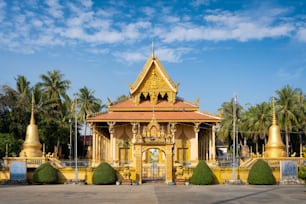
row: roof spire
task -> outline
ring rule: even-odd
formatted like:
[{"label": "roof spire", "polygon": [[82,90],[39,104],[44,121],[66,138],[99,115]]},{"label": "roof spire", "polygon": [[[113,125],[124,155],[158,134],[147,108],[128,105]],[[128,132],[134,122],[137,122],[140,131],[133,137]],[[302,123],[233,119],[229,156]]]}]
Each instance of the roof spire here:
[{"label": "roof spire", "polygon": [[152,39],[152,58],[156,57],[154,55],[154,39]]}]

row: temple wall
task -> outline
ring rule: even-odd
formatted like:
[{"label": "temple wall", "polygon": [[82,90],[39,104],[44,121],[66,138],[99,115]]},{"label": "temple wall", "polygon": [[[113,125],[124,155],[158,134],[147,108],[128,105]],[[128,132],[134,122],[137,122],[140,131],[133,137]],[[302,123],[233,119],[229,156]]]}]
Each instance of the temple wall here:
[{"label": "temple wall", "polygon": [[[217,183],[220,184],[224,184],[226,180],[231,180],[232,178],[232,168],[212,168],[212,170],[216,178]],[[75,178],[75,170],[74,168],[66,167],[68,168],[64,168],[58,169],[59,181],[59,183],[63,183],[67,182],[67,181]],[[92,184],[92,178],[94,169],[92,168],[79,168],[78,171],[78,177],[80,180],[84,180],[88,184]],[[239,169],[239,172],[237,169],[237,176],[239,175],[240,179],[245,183],[247,184],[247,179],[249,171],[248,169]],[[0,173],[0,183],[2,183],[10,179],[10,174],[9,170],[1,170]],[[276,179],[277,184],[278,183],[280,179],[280,170],[278,169],[273,169],[273,174]],[[192,176],[193,169],[185,169],[184,172],[185,178],[188,179]],[[131,168],[131,177],[130,177],[133,181],[136,180],[136,173],[134,168]],[[117,169],[119,181],[123,179],[121,175],[123,170],[121,169],[115,168],[116,171]],[[28,171],[27,176],[28,181],[31,181],[32,179],[33,172],[29,172]]]}]

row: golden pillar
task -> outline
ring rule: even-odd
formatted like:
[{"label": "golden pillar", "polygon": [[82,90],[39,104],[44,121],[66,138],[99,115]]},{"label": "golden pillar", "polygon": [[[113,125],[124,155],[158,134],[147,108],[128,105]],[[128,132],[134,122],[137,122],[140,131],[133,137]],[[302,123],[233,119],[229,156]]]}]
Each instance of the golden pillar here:
[{"label": "golden pillar", "polygon": [[192,144],[191,147],[190,154],[191,152],[190,157],[191,161],[196,161],[197,163],[198,159],[198,134],[200,129],[199,128],[200,123],[196,122],[198,123],[194,123],[194,138],[192,138],[191,143]]},{"label": "golden pillar", "polygon": [[286,155],[285,146],[282,141],[280,133],[280,129],[278,125],[276,123],[276,118],[274,102],[274,98],[273,97],[272,108],[272,124],[269,129],[268,141],[265,147],[264,157],[270,158],[274,158],[285,157]]},{"label": "golden pillar", "polygon": [[135,151],[136,164],[135,168],[136,174],[136,182],[137,180],[140,185],[142,182],[142,150],[141,152],[142,148],[141,145],[137,144],[134,145],[135,150],[134,153]]},{"label": "golden pillar", "polygon": [[20,157],[42,157],[43,154],[42,153],[41,148],[42,146],[39,140],[38,129],[37,125],[35,124],[34,113],[34,94],[32,94],[32,106],[30,123],[27,127],[25,140],[23,144],[23,148],[21,152],[20,153]]},{"label": "golden pillar", "polygon": [[114,130],[115,122],[107,122],[109,126],[109,130],[110,136],[111,142],[110,140],[111,146],[110,157],[111,161],[115,161],[119,160],[117,158],[117,154],[116,137],[114,137]]},{"label": "golden pillar", "polygon": [[173,180],[173,157],[172,146],[174,145],[170,144],[166,146],[166,183],[172,182]]}]

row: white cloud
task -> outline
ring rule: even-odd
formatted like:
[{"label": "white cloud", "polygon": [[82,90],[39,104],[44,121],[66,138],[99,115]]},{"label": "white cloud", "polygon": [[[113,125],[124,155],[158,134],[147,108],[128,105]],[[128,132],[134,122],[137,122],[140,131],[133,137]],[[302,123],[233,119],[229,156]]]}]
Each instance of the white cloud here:
[{"label": "white cloud", "polygon": [[195,0],[191,2],[191,6],[192,5],[196,7],[204,5],[206,6],[210,4],[209,3],[213,0]]},{"label": "white cloud", "polygon": [[148,57],[149,56],[145,56],[143,52],[116,52],[115,51],[114,56],[117,58],[121,61],[128,62],[126,63],[133,64],[131,63],[142,61]]},{"label": "white cloud", "polygon": [[[122,50],[120,57],[129,61],[143,60],[147,57],[139,54],[125,53],[133,45],[140,47],[150,39],[154,38],[157,42],[163,42],[165,46],[174,47],[172,43],[185,42],[218,41],[234,40],[242,42],[267,38],[274,38],[295,36],[302,42],[306,42],[306,28],[298,24],[294,18],[286,18],[287,9],[274,8],[264,12],[253,9],[253,11],[245,10],[239,11],[205,10],[205,13],[192,12],[193,7],[183,8],[179,11],[165,3],[161,2],[151,7],[135,7],[138,11],[125,9],[129,7],[119,2],[120,6],[115,6],[117,2],[107,3],[102,8],[93,7],[93,0],[70,1],[46,0],[44,4],[40,4],[33,0],[28,2],[25,7],[15,2],[8,4],[0,0],[0,46],[4,49],[19,51],[24,50],[29,53],[52,46],[75,46],[87,44],[90,48],[102,45],[108,50],[107,54],[113,54],[114,48]],[[161,48],[155,52],[165,61],[172,62],[179,62],[188,51],[176,48]],[[212,0],[199,0],[193,1],[193,5],[208,5]],[[93,52],[99,53],[99,49]]]},{"label": "white cloud", "polygon": [[45,1],[49,8],[48,9],[49,14],[54,17],[57,18],[62,18],[64,13],[63,14],[62,7],[61,5],[60,5],[58,0],[47,0]]},{"label": "white cloud", "polygon": [[297,32],[297,39],[302,42],[306,42],[306,28],[300,28]]},{"label": "white cloud", "polygon": [[185,48],[169,48],[161,47],[163,48],[156,49],[155,54],[161,61],[176,63],[178,63],[182,61],[182,55],[190,51],[189,49]]},{"label": "white cloud", "polygon": [[4,19],[6,14],[5,10],[6,8],[6,3],[4,1],[0,1],[0,21],[1,23]]},{"label": "white cloud", "polygon": [[288,23],[276,22],[277,17],[272,18],[263,16],[263,18],[259,19],[253,19],[252,17],[244,16],[240,14],[231,13],[226,11],[222,12],[218,11],[218,12],[204,16],[205,21],[200,25],[192,22],[188,22],[177,24],[168,29],[169,28],[164,28],[163,32],[161,32],[161,38],[166,42],[170,43],[176,41],[187,41],[208,40],[219,41],[230,40],[245,41],[257,39],[270,38],[281,37],[286,36],[290,36],[294,30],[294,26]]},{"label": "white cloud", "polygon": [[80,0],[80,3],[87,8],[91,8],[93,4],[94,3],[90,0]]},{"label": "white cloud", "polygon": [[305,69],[306,68],[298,68],[296,69],[289,70],[287,69],[288,70],[282,69],[280,69],[277,74],[282,80],[289,81],[295,80],[301,77]]}]

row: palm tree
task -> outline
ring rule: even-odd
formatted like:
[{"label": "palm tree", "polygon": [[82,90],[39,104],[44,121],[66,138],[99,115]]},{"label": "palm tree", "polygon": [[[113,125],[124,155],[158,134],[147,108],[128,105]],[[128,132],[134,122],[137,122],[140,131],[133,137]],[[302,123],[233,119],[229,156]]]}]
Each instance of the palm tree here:
[{"label": "palm tree", "polygon": [[[86,119],[88,115],[92,114],[90,113],[98,112],[100,111],[102,107],[101,104],[102,104],[101,100],[95,97],[94,96],[94,91],[92,90],[90,90],[85,86],[79,90],[79,92],[77,100],[77,104],[79,108],[79,112],[78,115],[79,121],[83,122],[85,127],[85,132],[83,146],[85,147],[85,139],[87,127]],[[85,148],[83,149],[83,153],[85,153]]]},{"label": "palm tree", "polygon": [[[47,75],[42,74],[40,77],[42,81],[43,82],[38,83],[38,86],[40,86],[42,91],[43,92],[45,97],[44,100],[47,101],[55,101],[56,104],[55,109],[60,110],[58,111],[63,111],[64,107],[63,106],[63,101],[65,100],[69,100],[69,98],[66,92],[70,87],[70,81],[68,80],[63,80],[64,75],[59,72],[61,71],[55,70],[51,71],[47,71]],[[63,117],[63,116],[64,115],[60,116]]]},{"label": "palm tree", "polygon": [[299,91],[298,89],[293,89],[288,85],[279,90],[275,90],[278,95],[278,99],[277,97],[276,101],[278,113],[278,118],[280,126],[285,132],[286,146],[286,151],[288,157],[289,155],[289,133],[292,129],[295,124],[297,124],[297,118],[295,114],[294,113],[295,108],[296,110],[297,103],[297,99]]},{"label": "palm tree", "polygon": [[102,104],[101,100],[95,97],[94,96],[94,92],[93,90],[89,90],[86,86],[79,90],[78,98],[77,100],[78,106],[80,110],[79,111],[78,117],[81,122],[84,122],[88,115],[92,114],[90,113],[99,112],[101,109],[101,104]]},{"label": "palm tree", "polygon": [[[45,135],[45,139],[48,143],[46,148],[51,148],[57,137],[57,146],[59,149],[60,138],[63,143],[65,139],[64,130],[68,129],[68,125],[66,123],[68,120],[69,109],[67,109],[67,104],[70,100],[66,92],[70,87],[70,81],[63,79],[64,75],[57,70],[49,71],[45,74],[39,75],[42,81],[37,84],[40,90],[41,105],[44,113],[45,113],[43,123],[44,121]],[[57,128],[57,131],[50,131],[55,128]]]},{"label": "palm tree", "polygon": [[258,152],[258,139],[264,139],[266,144],[266,137],[268,134],[268,129],[271,124],[271,108],[269,103],[264,102],[260,104],[258,104],[255,106],[251,106],[247,111],[243,113],[242,118],[242,123],[247,128],[245,128],[247,132],[246,133],[251,136],[256,143],[256,152]]},{"label": "palm tree", "polygon": [[[232,133],[233,127],[233,117],[234,119],[233,110],[233,106],[234,100],[233,98],[231,102],[224,102],[219,110],[219,111],[221,114],[222,119],[221,126],[219,130],[218,135],[220,140],[225,141],[228,137],[232,138],[233,137]],[[238,122],[243,108],[238,104],[236,104],[236,116]]]},{"label": "palm tree", "polygon": [[23,139],[24,137],[26,126],[29,122],[29,117],[26,115],[30,116],[31,108],[31,98],[30,91],[31,93],[30,82],[23,76],[19,76],[15,79],[16,81],[16,89],[13,88],[9,86],[5,85],[2,87],[5,94],[3,98],[3,101],[5,101],[6,105],[10,111],[9,110],[10,114],[9,131],[11,132],[18,138],[19,138]]},{"label": "palm tree", "polygon": [[302,91],[299,91],[297,99],[297,105],[295,111],[295,115],[297,116],[297,120],[296,129],[298,132],[299,136],[300,152],[301,155],[302,151],[302,133],[306,134],[306,95],[304,95]]}]

